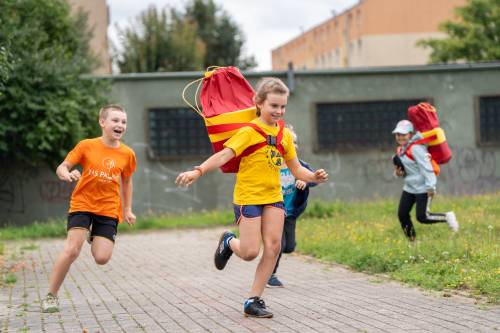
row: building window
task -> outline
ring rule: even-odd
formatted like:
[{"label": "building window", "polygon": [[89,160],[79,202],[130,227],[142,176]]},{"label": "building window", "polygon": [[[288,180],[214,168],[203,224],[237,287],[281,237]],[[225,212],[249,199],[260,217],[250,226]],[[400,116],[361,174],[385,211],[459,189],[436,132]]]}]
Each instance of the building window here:
[{"label": "building window", "polygon": [[193,111],[187,108],[152,108],[148,110],[148,131],[150,151],[150,157],[156,159],[209,156],[212,152],[211,146],[203,120],[202,118]]},{"label": "building window", "polygon": [[395,146],[394,138],[391,132],[399,120],[407,118],[407,110],[409,106],[419,104],[417,103],[430,100],[426,98],[402,100],[360,102],[334,103],[320,103],[316,105],[316,130],[317,136],[315,150],[321,152],[336,150],[373,149],[390,149]]},{"label": "building window", "polygon": [[483,145],[500,145],[500,131],[498,130],[500,127],[500,96],[490,96],[486,97],[479,97],[479,143]]}]

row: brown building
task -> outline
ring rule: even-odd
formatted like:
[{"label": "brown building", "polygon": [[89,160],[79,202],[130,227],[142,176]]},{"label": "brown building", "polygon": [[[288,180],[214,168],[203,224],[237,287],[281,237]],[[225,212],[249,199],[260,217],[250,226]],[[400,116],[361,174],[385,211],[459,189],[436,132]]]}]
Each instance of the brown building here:
[{"label": "brown building", "polygon": [[111,59],[109,54],[107,30],[109,23],[109,10],[105,0],[68,0],[73,13],[77,12],[78,10],[82,10],[88,14],[88,26],[92,31],[93,35],[90,43],[90,47],[92,51],[98,58],[100,62],[100,66],[94,70],[94,74],[110,74],[112,70],[111,65]]},{"label": "brown building", "polygon": [[455,18],[455,7],[466,5],[466,0],[360,0],[356,5],[338,15],[331,18],[272,51],[272,70],[285,70],[291,61],[296,69],[312,69],[350,67],[383,66],[413,65],[424,64],[428,62],[430,50],[415,46],[418,40],[430,37],[434,38],[445,37],[443,33],[438,31],[439,24],[447,20]]}]

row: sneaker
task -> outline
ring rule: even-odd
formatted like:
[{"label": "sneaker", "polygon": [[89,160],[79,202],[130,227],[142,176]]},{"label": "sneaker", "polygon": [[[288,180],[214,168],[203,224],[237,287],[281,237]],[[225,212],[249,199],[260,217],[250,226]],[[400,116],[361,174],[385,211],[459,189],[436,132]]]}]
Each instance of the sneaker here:
[{"label": "sneaker", "polygon": [[43,313],[52,313],[59,312],[59,304],[58,297],[53,295],[50,293],[48,293],[41,303]]},{"label": "sneaker", "polygon": [[276,274],[272,274],[268,281],[266,286],[269,288],[280,288],[284,287],[283,283],[279,280]]},{"label": "sneaker", "polygon": [[458,232],[459,228],[459,225],[454,212],[451,211],[446,213],[446,220],[449,227],[452,231],[457,232]]},{"label": "sneaker", "polygon": [[227,231],[225,231],[221,234],[217,248],[214,255],[214,261],[215,265],[218,270],[223,270],[227,263],[233,252],[230,248],[229,243],[230,239],[235,237],[234,233]]},{"label": "sneaker", "polygon": [[246,300],[244,304],[244,312],[246,317],[267,318],[272,318],[273,314],[267,310],[265,303],[260,297],[255,296]]}]

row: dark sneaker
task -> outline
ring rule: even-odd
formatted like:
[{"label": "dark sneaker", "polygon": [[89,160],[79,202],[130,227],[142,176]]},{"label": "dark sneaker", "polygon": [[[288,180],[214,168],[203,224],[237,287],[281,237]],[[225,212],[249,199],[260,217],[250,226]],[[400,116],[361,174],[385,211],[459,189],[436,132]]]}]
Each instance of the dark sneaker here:
[{"label": "dark sneaker", "polygon": [[257,296],[247,299],[244,304],[244,312],[246,317],[267,318],[272,318],[273,314],[267,310],[266,306],[263,300]]},{"label": "dark sneaker", "polygon": [[269,288],[280,288],[284,287],[283,283],[279,280],[276,274],[272,274],[268,281],[266,286]]},{"label": "dark sneaker", "polygon": [[229,259],[233,253],[229,246],[229,240],[235,237],[234,233],[228,231],[224,231],[221,235],[219,241],[214,257],[214,261],[215,265],[218,270],[223,270],[225,267]]}]

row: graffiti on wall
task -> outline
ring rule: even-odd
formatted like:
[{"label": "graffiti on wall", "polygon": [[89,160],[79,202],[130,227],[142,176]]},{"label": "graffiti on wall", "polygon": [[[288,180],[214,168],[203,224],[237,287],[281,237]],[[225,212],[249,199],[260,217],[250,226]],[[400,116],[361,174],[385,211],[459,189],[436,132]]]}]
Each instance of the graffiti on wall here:
[{"label": "graffiti on wall", "polygon": [[442,181],[446,183],[449,193],[459,195],[473,194],[495,192],[500,190],[500,176],[496,170],[497,159],[495,151],[472,148],[466,148],[452,147],[453,157],[449,164],[443,167],[444,171],[441,177]]},{"label": "graffiti on wall", "polygon": [[[447,188],[445,192],[455,195],[475,194],[496,192],[500,190],[500,175],[496,172],[497,157],[495,151],[490,150],[473,148],[451,147],[453,154],[452,160],[448,163],[441,166],[442,173],[439,177],[439,185]],[[398,181],[393,175],[393,167],[390,153],[384,154],[380,153],[364,161],[361,165],[363,178],[365,182],[371,182],[375,183],[386,184]]]},{"label": "graffiti on wall", "polygon": [[5,212],[10,213],[24,213],[25,209],[25,205],[23,185],[23,179],[22,172],[12,172],[11,169],[6,168],[2,168],[0,171],[0,209]]},{"label": "graffiti on wall", "polygon": [[62,202],[68,202],[71,197],[72,192],[76,183],[70,183],[58,180],[47,180],[38,182],[38,192],[40,197],[42,201],[47,203]]}]

